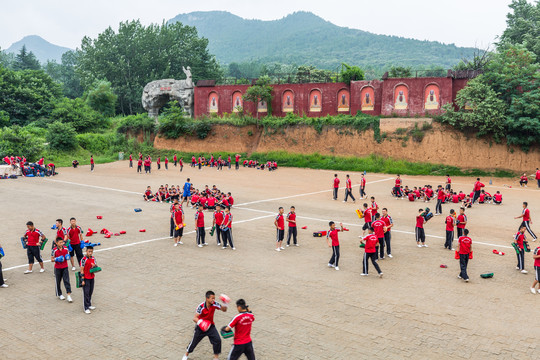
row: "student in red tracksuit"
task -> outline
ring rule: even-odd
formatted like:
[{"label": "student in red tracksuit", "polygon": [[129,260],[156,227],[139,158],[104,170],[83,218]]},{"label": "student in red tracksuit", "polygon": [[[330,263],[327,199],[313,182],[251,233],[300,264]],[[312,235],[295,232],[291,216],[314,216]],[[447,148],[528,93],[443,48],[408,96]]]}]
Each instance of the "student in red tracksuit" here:
[{"label": "student in red tracksuit", "polygon": [[372,219],[373,208],[368,208],[368,204],[364,202],[363,207],[363,217],[365,222],[362,228],[363,232],[363,235],[365,235],[365,231],[370,227],[371,227]]},{"label": "student in red tracksuit", "polygon": [[41,266],[40,273],[45,271],[42,258],[40,254],[40,247],[44,239],[45,241],[45,236],[39,229],[35,228],[33,222],[29,221],[26,223],[27,229],[23,237],[23,241],[25,242],[26,246],[29,268],[23,273],[25,274],[32,273],[33,264],[36,259]]},{"label": "student in red tracksuit", "polygon": [[525,226],[521,226],[519,230],[515,235],[514,238],[514,243],[518,245],[517,246],[519,250],[517,253],[517,258],[518,262],[516,268],[516,269],[521,271],[522,273],[526,274],[527,272],[524,268],[524,259],[525,245],[526,239],[524,234],[526,229]]},{"label": "student in red tracksuit", "polygon": [[70,218],[70,226],[67,230],[68,237],[73,250],[70,251],[72,270],[75,271],[76,269],[74,262],[74,255],[77,259],[77,264],[80,265],[80,261],[82,260],[83,256],[82,250],[80,245],[83,240],[83,236],[82,238],[83,231],[81,227],[77,225],[75,218]]},{"label": "student in red tracksuit", "polygon": [[[214,359],[218,359],[221,352],[221,339],[214,322],[214,314],[216,310],[220,310],[226,312],[228,308],[226,304],[221,304],[215,301],[215,292],[208,290],[205,295],[205,301],[198,306],[193,321],[196,325],[194,331],[193,339],[188,346],[182,360],[188,360],[189,354],[193,352],[198,344],[207,335],[213,348]],[[210,322],[210,326],[207,328],[204,327],[204,323]]]},{"label": "student in red tracksuit", "polygon": [[282,243],[284,239],[284,211],[283,207],[279,207],[278,212],[279,210],[279,212],[274,221],[274,224],[276,228],[276,251],[280,252],[278,251],[284,250]]},{"label": "student in red tracksuit", "polygon": [[368,198],[367,197],[367,195],[365,191],[366,185],[366,181],[365,176],[366,175],[362,174],[360,186],[360,199]]},{"label": "student in red tracksuit", "polygon": [[221,205],[220,204],[216,204],[216,209],[213,214],[213,227],[215,227],[216,237],[218,247],[219,246],[221,246],[221,242],[222,234],[221,226],[223,222],[224,218],[224,213],[221,209]]},{"label": "student in red tracksuit", "polygon": [[463,207],[460,208],[460,213],[457,218],[456,222],[457,234],[458,238],[462,236],[463,236],[464,230],[467,224],[467,217],[465,214],[465,208]]},{"label": "student in red tracksuit", "polygon": [[363,271],[360,276],[367,276],[369,268],[368,261],[370,258],[373,265],[381,278],[383,274],[377,262],[377,247],[378,241],[377,237],[373,232],[373,228],[370,227],[368,230],[368,235],[364,237],[361,241],[361,243],[365,244],[365,251],[363,259]]},{"label": "student in red tracksuit", "polygon": [[176,152],[173,157],[174,167],[177,167],[178,160]]},{"label": "student in red tracksuit", "polygon": [[143,161],[142,159],[138,159],[137,166],[137,173],[141,173],[142,175],[142,167]]},{"label": "student in red tracksuit", "polygon": [[196,237],[198,247],[202,247],[208,245],[205,241],[204,215],[203,210],[204,212],[204,207],[201,203],[201,205],[199,205],[198,210],[195,215],[195,219]]},{"label": "student in red tracksuit", "polygon": [[183,235],[185,215],[180,204],[176,204],[174,205],[173,206],[173,212],[172,216],[174,224],[174,230],[173,234],[175,242],[174,246],[182,245],[183,243],[181,240]]},{"label": "student in red tracksuit", "polygon": [[425,221],[425,219],[423,215],[424,209],[418,209],[419,213],[416,217],[416,224],[415,231],[417,246],[420,247],[428,247],[425,243],[425,234],[423,226]]},{"label": "student in red tracksuit", "polygon": [[231,332],[233,327],[235,329],[233,345],[229,354],[227,360],[235,360],[239,359],[241,355],[246,355],[248,360],[255,360],[255,356],[251,336],[251,332],[252,324],[255,319],[244,299],[239,299],[236,303],[239,314],[235,316],[229,324],[223,329],[227,332]]},{"label": "student in red tracksuit", "polygon": [[446,217],[445,221],[446,229],[446,234],[445,249],[454,250],[452,246],[454,235],[454,227],[456,220],[455,218],[456,216],[454,209],[450,209],[450,214]]},{"label": "student in red tracksuit", "polygon": [[346,176],[346,182],[345,197],[343,202],[347,202],[348,197],[352,197],[350,198],[354,201],[352,202],[355,203],[355,199],[352,193],[352,183],[350,178],[348,174]]},{"label": "student in red tracksuit", "polygon": [[384,238],[385,242],[387,255],[389,258],[393,258],[393,256],[391,252],[391,229],[393,226],[393,222],[392,218],[388,213],[388,212],[387,208],[383,208],[382,211],[382,215],[381,220],[385,223],[386,231],[384,234]]},{"label": "student in red tracksuit", "polygon": [[95,274],[89,271],[93,268],[97,267],[96,261],[93,255],[93,247],[87,245],[86,250],[86,255],[82,258],[80,267],[81,279],[82,280],[81,284],[83,288],[83,295],[84,299],[83,303],[84,307],[84,311],[86,314],[90,314],[91,310],[95,310],[95,306],[92,306],[92,297],[94,289],[95,278]]},{"label": "student in red tracksuit", "polygon": [[179,160],[180,172],[184,171],[183,170],[183,158],[180,158]]},{"label": "student in red tracksuit", "polygon": [[134,155],[130,154],[129,159],[129,167],[132,168],[133,166],[133,156]]},{"label": "student in red tracksuit", "polygon": [[458,238],[459,246],[458,251],[460,263],[460,273],[458,276],[459,279],[463,279],[465,282],[469,282],[469,277],[467,273],[467,269],[468,263],[472,249],[472,241],[470,237],[468,237],[469,232],[467,228],[464,231],[464,235]]},{"label": "student in red tracksuit", "polygon": [[473,188],[474,196],[472,202],[474,204],[480,196],[481,190],[481,189],[486,186],[484,184],[480,182],[480,178],[477,178]]},{"label": "student in red tracksuit", "polygon": [[226,249],[228,245],[227,244],[228,242],[232,250],[236,250],[233,243],[232,230],[232,225],[233,217],[231,213],[230,212],[230,206],[226,206],[228,207],[225,207],[225,212],[223,222],[221,227],[222,235],[223,246],[222,249]]},{"label": "student in red tracksuit", "polygon": [[296,218],[295,207],[291,205],[290,210],[286,218],[288,224],[287,247],[289,247],[291,238],[292,236],[294,246],[299,246],[297,242],[297,227]]},{"label": "student in red tracksuit", "polygon": [[536,171],[534,175],[535,175],[535,179],[537,180],[537,185],[539,189],[540,187],[540,169],[538,168],[536,168]]},{"label": "student in red tracksuit", "polygon": [[169,161],[167,156],[165,156],[164,165],[166,170],[168,170],[168,165]]},{"label": "student in red tracksuit", "polygon": [[384,238],[384,234],[386,230],[385,223],[380,218],[380,214],[378,213],[376,214],[375,215],[375,221],[372,222],[371,226],[375,235],[377,238],[379,242],[379,246],[377,246],[377,250],[381,249],[380,250],[380,259],[384,259],[384,244],[385,246]]},{"label": "student in red tracksuit", "polygon": [[447,177],[446,181],[445,185],[446,183],[446,190],[449,191],[451,190],[451,185],[452,181],[449,174],[447,174],[446,177]]},{"label": "student in red tracksuit", "polygon": [[94,164],[95,166],[94,161],[93,155],[92,154],[90,160],[91,168],[91,172],[95,171],[94,170]]},{"label": "student in red tracksuit", "polygon": [[534,242],[537,238],[535,234],[530,227],[532,223],[531,217],[530,216],[530,212],[528,208],[528,202],[523,202],[523,207],[522,214],[514,218],[517,219],[521,218],[523,219],[521,225],[520,223],[520,228],[524,226],[531,236]]},{"label": "student in red tracksuit", "polygon": [[437,194],[437,199],[436,210],[434,215],[442,215],[442,202],[443,202],[445,198],[445,194],[443,189],[441,185],[438,185]]},{"label": "student in red tracksuit", "polygon": [[[340,250],[338,234],[339,229],[336,229],[335,222],[331,221],[329,223],[330,228],[327,234],[327,242],[328,246],[332,248],[332,255],[328,264],[328,268],[329,267],[335,268],[335,270],[339,270],[339,266]],[[340,223],[340,226],[342,233],[344,228],[342,223]]]},{"label": "student in red tracksuit", "polygon": [[70,260],[69,250],[63,246],[65,242],[63,237],[56,237],[56,246],[52,249],[51,256],[51,261],[54,265],[54,272],[56,283],[56,296],[61,300],[66,299],[63,295],[61,289],[61,281],[63,281],[66,290],[67,296],[67,301],[72,303],[71,292],[71,288],[69,276],[68,263],[69,258]]},{"label": "student in red tracksuit", "polygon": [[333,186],[333,200],[337,200],[338,194],[338,192],[340,181],[337,174],[334,175]]}]

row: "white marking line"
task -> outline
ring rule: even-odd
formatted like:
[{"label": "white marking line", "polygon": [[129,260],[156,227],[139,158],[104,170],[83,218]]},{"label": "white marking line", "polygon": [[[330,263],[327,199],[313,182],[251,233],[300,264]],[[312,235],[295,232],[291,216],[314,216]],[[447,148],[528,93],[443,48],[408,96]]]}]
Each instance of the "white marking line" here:
[{"label": "white marking line", "polygon": [[[270,199],[260,200],[243,203],[234,205],[235,207],[240,206],[248,205],[258,203],[273,201],[286,199],[304,196],[318,194],[327,192],[331,192],[334,190],[332,189],[327,189],[329,190],[324,190],[313,192],[294,195],[276,198]],[[387,178],[385,179],[384,179],[372,181],[366,184],[366,185],[379,182],[391,180],[394,178]],[[361,185],[359,185],[352,185],[352,187],[357,187]],[[345,189],[345,187],[340,187],[339,190]]]},{"label": "white marking line", "polygon": [[85,184],[78,183],[66,181],[49,179],[46,178],[45,180],[48,181],[63,183],[76,185],[94,188],[98,189],[115,191],[120,192],[128,193],[132,194],[143,195],[143,193],[136,192],[118,189],[111,188],[98,186]]},{"label": "white marking line", "polygon": [[[129,247],[146,243],[158,241],[162,240],[171,239],[170,237],[160,237],[162,238],[157,238],[144,240],[110,247],[107,248],[95,249],[94,252],[101,252],[113,250],[121,248]],[[275,216],[273,215],[267,215],[239,221],[234,221],[234,224],[249,222]],[[7,271],[20,268],[27,267],[29,264],[25,264],[19,265],[3,269],[3,271]],[[195,233],[194,230],[183,234],[184,236]],[[44,260],[43,263],[50,263],[52,260]],[[206,227],[207,230],[213,227]]]},{"label": "white marking line", "polygon": [[[511,246],[494,244],[482,242],[474,241],[474,244],[477,244],[489,246],[499,247],[511,249],[514,248]],[[305,219],[317,221],[329,222],[331,220],[300,216],[296,216],[301,219]],[[236,209],[244,210],[275,214],[272,212],[262,210],[247,208],[238,208]],[[415,233],[413,232],[398,230],[392,227],[392,232],[396,232],[401,233],[414,235]],[[347,223],[343,222],[344,225],[359,227],[364,226],[362,225],[351,223]],[[446,239],[442,236],[432,235],[427,235],[426,233],[426,237],[431,237],[441,239]]]},{"label": "white marking line", "polygon": [[[334,190],[329,188],[328,190],[323,190],[314,192],[299,194],[288,196],[276,198],[260,200],[238,204],[234,205],[239,206],[252,204],[273,201],[286,199],[305,196],[323,193],[327,192],[331,192]],[[143,195],[143,193],[111,188],[85,184],[78,183],[66,181],[49,179],[44,180],[50,181],[82,186],[94,188],[103,190],[107,190],[128,193],[132,194]],[[386,181],[394,179],[392,177],[373,181],[371,181],[365,185]],[[357,187],[361,185],[352,185],[352,187]],[[345,189],[345,187],[338,188],[341,190]]]}]

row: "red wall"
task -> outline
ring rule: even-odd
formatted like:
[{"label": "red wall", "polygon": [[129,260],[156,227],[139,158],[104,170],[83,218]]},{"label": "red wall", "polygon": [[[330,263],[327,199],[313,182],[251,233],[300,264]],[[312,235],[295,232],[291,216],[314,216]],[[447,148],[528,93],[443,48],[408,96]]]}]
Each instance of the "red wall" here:
[{"label": "red wall", "polygon": [[[382,106],[380,114],[390,116],[390,115],[405,116],[423,115],[427,112],[424,109],[424,92],[427,86],[431,84],[436,84],[439,88],[439,110],[428,110],[427,113],[431,114],[436,114],[440,113],[440,107],[446,103],[453,102],[452,82],[452,78],[432,77],[434,78],[390,78],[383,81],[382,100]],[[394,90],[399,84],[404,84],[408,89],[408,109],[394,109]]]},{"label": "red wall", "polygon": [[[430,78],[391,78],[384,80],[360,81],[353,81],[350,86],[344,83],[277,84],[273,86],[272,116],[286,116],[287,113],[282,111],[282,101],[283,93],[288,90],[292,92],[294,100],[293,113],[301,116],[306,115],[310,117],[315,117],[338,114],[338,93],[341,89],[349,89],[349,112],[339,112],[345,114],[355,114],[361,110],[361,90],[366,87],[372,87],[374,92],[374,110],[364,112],[371,115],[402,116],[427,115],[440,113],[442,105],[453,102],[457,92],[466,85],[468,79],[454,79],[450,77],[434,77]],[[218,115],[233,112],[233,92],[240,91],[243,95],[250,85],[220,85],[211,87],[195,87],[195,93],[194,97],[195,107],[194,116],[198,117],[209,114],[209,94],[215,91],[218,95]],[[426,87],[433,84],[438,86],[439,92],[439,110],[425,110],[425,95]],[[408,90],[407,109],[395,109],[394,95],[395,87],[404,84]],[[322,108],[320,112],[310,112],[309,99],[311,91],[317,89],[322,94]],[[256,105],[250,102],[245,102],[243,107],[246,114],[256,115]]]}]

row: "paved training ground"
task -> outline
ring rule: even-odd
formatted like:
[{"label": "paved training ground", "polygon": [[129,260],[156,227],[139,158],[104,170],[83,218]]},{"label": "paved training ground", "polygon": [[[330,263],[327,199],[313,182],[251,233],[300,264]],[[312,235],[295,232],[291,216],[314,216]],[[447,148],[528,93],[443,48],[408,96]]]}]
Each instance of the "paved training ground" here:
[{"label": "paved training ground", "polygon": [[[531,253],[526,253],[527,276],[515,271],[516,257],[509,244],[521,220],[512,219],[521,213],[521,201],[529,201],[533,221],[532,228],[540,233],[540,193],[532,183],[529,189],[503,188],[508,181],[496,180],[488,192],[503,191],[503,206],[479,205],[467,210],[475,258],[469,264],[470,284],[456,278],[460,267],[450,251],[444,249],[444,216],[432,218],[425,227],[429,248],[417,248],[414,239],[414,216],[425,203],[396,200],[389,195],[395,175],[367,174],[367,194],[376,196],[379,207],[388,207],[395,224],[392,240],[394,258],[378,261],[385,275],[381,280],[371,266],[369,277],[360,277],[363,252],[358,246],[361,223],[354,212],[358,205],[342,203],[343,189],[338,202],[330,200],[333,172],[284,168],[272,173],[248,169],[216,171],[209,168],[198,171],[185,166],[182,174],[171,165],[169,171],[155,171],[150,175],[139,175],[124,162],[96,166],[94,174],[87,167],[60,169],[60,176],[50,179],[0,180],[2,231],[0,242],[7,253],[2,262],[9,289],[0,289],[0,359],[21,359],[66,357],[72,359],[179,359],[192,337],[194,311],[208,289],[228,294],[232,299],[245,298],[256,316],[252,332],[257,359],[433,359],[540,358],[537,344],[540,327],[537,318],[540,295],[531,295],[529,288],[534,278]],[[81,289],[75,289],[75,279],[71,271],[74,302],[70,304],[55,298],[52,264],[46,263],[46,272],[24,275],[26,256],[19,240],[29,219],[52,240],[56,231],[50,229],[57,217],[64,218],[65,225],[73,215],[83,229],[127,231],[126,235],[106,239],[97,234],[89,239],[103,243],[94,254],[103,271],[97,274],[93,303],[98,308],[90,315],[83,314]],[[208,247],[199,248],[195,245],[193,209],[186,209],[187,235],[183,237],[184,246],[175,247],[169,237],[169,204],[144,203],[140,194],[150,184],[155,191],[160,184],[183,184],[188,175],[198,189],[215,184],[222,190],[231,191],[238,205],[233,208],[233,235],[237,251],[220,249],[207,232]],[[296,205],[299,227],[307,225],[307,230],[298,229],[300,246],[275,252],[273,217],[278,207]],[[340,272],[326,267],[331,254],[323,238],[312,238],[312,231],[327,230],[327,220],[342,221],[351,231],[340,234],[341,248]],[[442,184],[444,177],[404,177],[404,185]],[[211,359],[211,346],[205,338],[189,359]],[[233,308],[215,315],[217,328],[227,324],[237,311]],[[471,192],[473,178],[454,178],[454,189]],[[225,359],[233,341],[226,339],[220,359]],[[480,279],[480,273],[495,272],[494,279]],[[494,247],[507,253],[503,257],[491,254]],[[353,184],[359,182],[360,174],[351,173]],[[443,205],[444,214],[458,206]],[[206,225],[210,226],[211,213],[205,213]],[[140,214],[132,210],[137,207],[144,209]],[[345,173],[338,172],[344,185]],[[532,248],[540,245],[530,242]]]}]

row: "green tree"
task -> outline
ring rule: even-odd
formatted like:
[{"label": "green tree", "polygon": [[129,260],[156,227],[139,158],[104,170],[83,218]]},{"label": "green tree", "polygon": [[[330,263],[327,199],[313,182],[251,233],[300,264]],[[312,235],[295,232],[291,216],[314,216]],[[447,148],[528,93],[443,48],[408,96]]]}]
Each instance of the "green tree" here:
[{"label": "green tree", "polygon": [[340,81],[350,84],[351,81],[356,81],[365,79],[364,78],[364,73],[362,69],[360,67],[356,66],[351,66],[345,63],[342,63],[342,65],[340,75]]},{"label": "green tree", "polygon": [[49,116],[57,100],[61,97],[62,93],[61,86],[54,82],[51,77],[41,70],[37,71],[35,70],[13,71],[0,66],[0,109],[8,113],[11,123],[21,125],[25,125],[40,118]]},{"label": "green tree", "polygon": [[412,68],[410,67],[396,66],[398,67],[392,66],[389,71],[389,77],[392,78],[403,78],[412,77]]},{"label": "green tree", "polygon": [[536,62],[540,61],[540,2],[537,0],[531,3],[525,0],[513,0],[509,7],[513,10],[507,16],[507,26],[500,39],[499,46],[504,47],[511,45],[521,44],[536,55]]},{"label": "green tree", "polygon": [[14,70],[40,70],[41,66],[39,62],[35,56],[32,52],[28,52],[24,44],[20,51],[16,56],[13,66]]},{"label": "green tree", "polygon": [[51,113],[52,118],[66,124],[69,124],[79,133],[97,130],[101,128],[105,125],[105,119],[97,112],[87,105],[83,99],[79,98],[74,99],[64,98],[59,101],[54,109]]},{"label": "green tree", "polygon": [[56,121],[50,124],[49,123],[46,139],[48,143],[49,148],[53,150],[63,151],[67,151],[75,149],[77,145],[76,132],[72,125],[68,123],[63,123],[59,121]]},{"label": "green tree", "polygon": [[21,155],[32,161],[36,160],[43,150],[43,139],[35,136],[25,128],[13,124],[13,126],[0,129],[0,157],[16,155]]},{"label": "green tree", "polygon": [[454,109],[452,104],[445,104],[443,108],[445,112],[443,116],[443,122],[446,122],[453,126],[463,130],[471,130],[477,132],[478,136],[487,135],[492,135],[498,141],[505,136],[506,115],[506,104],[499,98],[497,93],[490,87],[483,75],[481,75],[468,82],[466,87],[461,90],[457,93],[456,100],[457,110]]},{"label": "green tree", "polygon": [[[267,104],[267,114],[270,115],[272,114],[272,109],[271,104],[273,97],[272,92],[273,88],[270,84],[270,78],[267,76],[263,76],[257,80],[256,85],[251,86],[247,89],[245,94],[243,96],[243,100],[251,102],[257,107],[258,102],[261,100],[265,101]],[[257,115],[258,119],[258,113],[256,109]]]},{"label": "green tree", "polygon": [[540,68],[540,64],[536,63],[535,54],[524,47],[526,46],[519,45],[509,45],[499,50],[493,57],[492,61],[489,62],[486,68],[485,75],[486,79],[491,86],[501,97],[509,106],[513,96],[520,96],[524,91],[528,91],[538,87],[538,72]]},{"label": "green tree", "polygon": [[305,83],[310,82],[314,83],[333,82],[335,81],[335,73],[329,70],[318,69],[314,66],[310,65],[302,65],[298,67],[296,74],[296,81],[294,82],[301,83]]},{"label": "green tree", "polygon": [[518,145],[527,150],[531,144],[540,144],[540,89],[536,89],[524,92],[521,96],[514,96],[508,111],[507,122],[507,139],[508,143]]},{"label": "green tree", "polygon": [[222,75],[221,70],[215,59],[208,51],[208,40],[197,36],[197,31],[194,27],[184,26],[180,23],[143,26],[138,20],[120,23],[117,33],[110,26],[95,39],[83,38],[80,51],[77,57],[79,63],[77,71],[81,77],[83,87],[88,87],[98,79],[105,79],[111,83],[113,91],[118,97],[118,111],[125,114],[131,114],[142,111],[141,96],[143,88],[150,81],[165,78],[185,79],[182,68],[190,65],[195,83],[199,79],[220,79]]},{"label": "green tree", "polygon": [[117,97],[112,90],[110,82],[102,80],[97,82],[87,93],[85,97],[87,103],[91,108],[100,113],[104,116],[110,117],[115,114],[115,109],[116,105]]},{"label": "green tree", "polygon": [[62,55],[62,59],[60,65],[55,61],[48,61],[45,67],[45,71],[57,82],[63,84],[63,92],[66,97],[71,98],[81,97],[83,94],[83,90],[80,77],[75,71],[77,64],[77,53],[73,51],[67,51]]},{"label": "green tree", "polygon": [[15,58],[14,54],[5,52],[6,51],[0,49],[0,66],[7,67],[5,68],[10,68],[12,67],[15,60]]}]

